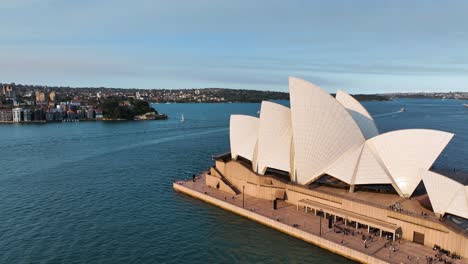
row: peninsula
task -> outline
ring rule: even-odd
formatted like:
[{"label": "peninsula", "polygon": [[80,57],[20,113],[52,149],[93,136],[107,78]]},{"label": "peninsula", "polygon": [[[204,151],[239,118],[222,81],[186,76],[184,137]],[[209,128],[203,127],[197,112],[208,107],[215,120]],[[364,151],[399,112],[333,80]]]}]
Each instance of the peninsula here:
[{"label": "peninsula", "polygon": [[0,123],[36,123],[59,122],[100,121],[146,120],[163,120],[168,118],[165,114],[159,114],[157,110],[150,106],[149,102],[142,97],[127,96],[118,93],[106,94],[97,93],[93,96],[81,93],[74,94],[53,90],[46,87],[34,90],[26,89],[22,89],[13,84],[3,84],[0,99]]}]

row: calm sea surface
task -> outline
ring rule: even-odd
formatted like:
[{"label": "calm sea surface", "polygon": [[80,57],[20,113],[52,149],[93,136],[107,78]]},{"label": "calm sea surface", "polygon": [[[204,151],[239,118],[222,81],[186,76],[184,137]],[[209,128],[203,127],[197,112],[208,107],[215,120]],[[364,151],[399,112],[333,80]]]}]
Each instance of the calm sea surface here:
[{"label": "calm sea surface", "polygon": [[[260,104],[156,104],[156,109],[171,116],[168,121],[142,122],[90,122],[37,125],[0,125],[0,263],[349,263],[346,259],[223,210],[174,192],[171,185],[174,180],[188,178],[212,165],[211,155],[229,151],[228,126],[230,113],[256,115]],[[381,132],[405,128],[431,128],[453,132],[457,135],[436,162],[438,168],[468,170],[468,109],[461,105],[467,101],[445,100],[408,100],[387,102],[365,102],[366,106],[376,119]],[[186,118],[183,124],[178,121],[182,112]],[[390,114],[397,111],[404,106],[407,112]]]}]

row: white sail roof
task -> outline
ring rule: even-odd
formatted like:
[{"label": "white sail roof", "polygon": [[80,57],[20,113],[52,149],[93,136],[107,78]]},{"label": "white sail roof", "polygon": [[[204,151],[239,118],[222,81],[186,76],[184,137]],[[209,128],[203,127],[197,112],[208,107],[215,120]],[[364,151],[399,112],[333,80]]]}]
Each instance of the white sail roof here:
[{"label": "white sail roof", "polygon": [[363,145],[361,145],[353,148],[343,155],[329,167],[326,171],[327,174],[332,176],[348,184],[352,184],[356,170],[356,167],[359,162],[363,147]]},{"label": "white sail roof", "polygon": [[367,142],[364,146],[354,178],[352,182],[353,185],[366,184],[391,184],[392,182],[391,177],[386,170],[384,166],[375,154],[371,147],[370,147]]},{"label": "white sail roof", "polygon": [[446,213],[448,213],[462,217],[468,219],[468,186],[463,186],[465,187],[460,188],[456,191],[454,196],[451,202],[446,211]]},{"label": "white sail roof", "polygon": [[383,163],[403,195],[409,197],[422,179],[422,172],[428,170],[452,138],[454,134],[440,131],[424,129],[407,129],[389,132],[375,137],[368,140],[367,144],[370,144]]},{"label": "white sail roof", "polygon": [[366,139],[368,139],[378,135],[379,133],[376,125],[372,117],[368,111],[354,98],[350,95],[343,91],[338,90],[336,94],[336,100],[342,104],[351,115],[355,121],[358,125]]},{"label": "white sail roof", "polygon": [[303,184],[309,183],[325,173],[325,169],[338,159],[344,153],[352,148],[363,144],[365,139],[360,129],[347,110],[328,93],[320,88],[312,84],[301,79],[290,77],[289,80],[291,111],[292,115],[293,141],[294,147],[294,174],[296,182]]},{"label": "white sail roof", "polygon": [[[232,159],[242,156],[252,162],[254,171],[264,175],[267,168],[271,168],[290,172],[292,180],[300,184],[308,184],[326,173],[350,185],[369,184],[392,184],[401,196],[409,197],[423,178],[435,211],[442,213],[449,213],[465,217],[468,213],[468,191],[467,187],[458,185],[428,170],[454,135],[446,132],[424,129],[411,129],[394,131],[379,135],[371,116],[358,102],[344,92],[338,91],[336,99],[320,88],[303,80],[290,77],[290,98],[291,108],[270,102],[262,102],[260,118],[242,115],[232,115],[230,122],[230,138]],[[364,117],[368,119],[358,119]]]},{"label": "white sail roof", "polygon": [[263,175],[268,167],[289,172],[290,172],[290,159],[292,135],[291,118],[290,108],[284,106],[273,102],[263,101],[261,105],[257,150],[257,156],[256,160],[257,164],[256,168],[258,173]]},{"label": "white sail roof", "polygon": [[392,184],[392,180],[387,171],[367,144],[363,144],[351,150],[344,154],[326,170],[326,173],[350,185],[369,184]]},{"label": "white sail roof", "polygon": [[259,119],[255,117],[244,115],[231,115],[230,122],[230,138],[231,154],[233,159],[237,159],[239,155],[253,162],[254,152],[258,137]]},{"label": "white sail roof", "polygon": [[[454,197],[461,192],[463,193],[465,189],[465,186],[458,182],[447,177],[431,171],[426,171],[423,176],[423,181],[430,200],[432,205],[433,211],[442,215],[444,215],[451,206],[452,201],[454,201]],[[457,215],[459,213],[454,213]]]}]

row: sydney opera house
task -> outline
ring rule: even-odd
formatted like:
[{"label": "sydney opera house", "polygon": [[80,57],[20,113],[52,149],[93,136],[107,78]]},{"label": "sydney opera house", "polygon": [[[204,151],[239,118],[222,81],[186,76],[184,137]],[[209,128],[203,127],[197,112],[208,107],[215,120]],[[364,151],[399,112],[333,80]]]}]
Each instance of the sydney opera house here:
[{"label": "sydney opera house", "polygon": [[[372,117],[360,103],[345,92],[338,91],[335,97],[318,87],[304,80],[290,77],[289,81],[290,97],[290,108],[276,103],[264,101],[261,105],[260,117],[241,115],[231,115],[230,130],[231,159],[223,164],[217,164],[218,170],[234,183],[244,186],[248,183],[247,175],[260,179],[267,174],[277,176],[271,179],[285,179],[289,181],[284,188],[287,199],[292,200],[287,188],[300,185],[308,188],[315,183],[330,186],[334,183],[352,193],[357,189],[378,191],[398,194],[400,201],[410,200],[417,187],[422,182],[427,192],[428,202],[434,213],[441,219],[449,215],[466,224],[460,226],[460,236],[446,228],[432,227],[432,223],[424,224],[418,221],[403,220],[380,214],[372,216],[372,212],[363,213],[400,227],[405,226],[400,235],[404,238],[414,240],[414,236],[425,237],[424,245],[440,244],[468,256],[468,242],[464,236],[468,214],[468,187],[445,176],[431,171],[432,165],[454,135],[446,132],[426,129],[410,129],[393,131],[380,134]],[[261,185],[248,191],[254,196],[266,196],[262,192]],[[235,164],[242,164],[244,169],[235,168]],[[330,204],[315,198],[316,203]],[[465,248],[457,248],[461,243]],[[306,197],[312,201],[314,197]]]},{"label": "sydney opera house", "polygon": [[430,169],[454,135],[447,132],[425,129],[405,129],[380,134],[372,116],[358,101],[344,91],[338,91],[335,97],[305,80],[289,77],[290,107],[267,101],[262,102],[259,117],[242,115],[232,115],[230,121],[230,153],[215,157],[215,164],[206,175],[205,184],[234,195],[242,193],[260,199],[272,201],[280,200],[300,209],[343,220],[345,224],[374,230],[392,240],[404,240],[430,247],[440,247],[468,258],[468,187]]}]

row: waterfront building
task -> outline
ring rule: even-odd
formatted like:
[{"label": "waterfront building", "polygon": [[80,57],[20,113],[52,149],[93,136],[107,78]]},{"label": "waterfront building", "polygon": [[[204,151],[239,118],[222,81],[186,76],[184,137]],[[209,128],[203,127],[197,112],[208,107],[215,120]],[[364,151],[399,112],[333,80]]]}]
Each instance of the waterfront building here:
[{"label": "waterfront building", "polygon": [[76,112],[79,108],[78,106],[71,103],[70,102],[67,106],[67,109],[70,110],[71,110],[76,113]]},{"label": "waterfront building", "polygon": [[[405,129],[380,134],[372,117],[358,101],[343,91],[338,91],[335,98],[319,87],[301,79],[289,78],[290,108],[271,102],[262,102],[260,116],[232,115],[230,121],[230,153],[215,157],[215,166],[204,176],[205,185],[235,195],[241,193],[262,201],[272,201],[281,200],[302,210],[327,217],[332,222],[339,221],[356,229],[365,227],[368,233],[389,237],[393,240],[406,240],[411,243],[440,248],[468,258],[468,187],[431,170],[432,165],[454,135],[448,132],[426,129]],[[419,190],[421,184],[426,188]]]},{"label": "waterfront building", "polygon": [[78,111],[77,109],[77,118],[80,119],[85,119],[86,117],[86,112],[83,110],[79,109]]},{"label": "waterfront building", "polygon": [[60,111],[60,109],[56,111],[55,110],[54,116],[54,120],[57,121],[62,121],[64,118],[64,112]]},{"label": "waterfront building", "polygon": [[75,119],[77,118],[76,113],[72,110],[68,110],[67,113],[67,119]]},{"label": "waterfront building", "polygon": [[54,109],[51,109],[47,110],[45,115],[46,121],[51,122],[55,120],[55,111]]},{"label": "waterfront building", "polygon": [[54,101],[55,103],[55,99],[56,95],[55,91],[51,91],[49,94],[49,101],[53,103]]},{"label": "waterfront building", "polygon": [[96,109],[95,112],[95,118],[98,119],[102,119],[103,117],[103,111],[100,109]]},{"label": "waterfront building", "polygon": [[23,117],[23,109],[21,108],[14,108],[12,111],[13,117],[13,121],[18,123],[22,121],[23,120],[22,115]]},{"label": "waterfront building", "polygon": [[36,91],[35,93],[36,103],[43,103],[45,100],[45,94],[44,92]]},{"label": "waterfront building", "polygon": [[0,112],[0,121],[8,122],[13,121],[13,117],[12,110],[8,109],[1,109]]},{"label": "waterfront building", "polygon": [[94,109],[92,108],[88,108],[90,109],[86,110],[86,116],[88,119],[92,119],[96,118],[94,116]]},{"label": "waterfront building", "polygon": [[65,102],[61,102],[61,103],[56,106],[56,107],[59,111],[63,112],[67,111],[67,106]]},{"label": "waterfront building", "polygon": [[33,110],[33,120],[36,121],[40,121],[44,120],[44,113],[42,109],[38,108],[37,108]]},{"label": "waterfront building", "polygon": [[14,99],[15,95],[15,93],[14,84],[2,84],[2,92],[4,96],[8,99]]},{"label": "waterfront building", "polygon": [[23,109],[23,121],[27,122],[31,122],[32,120],[32,113],[31,109]]}]

